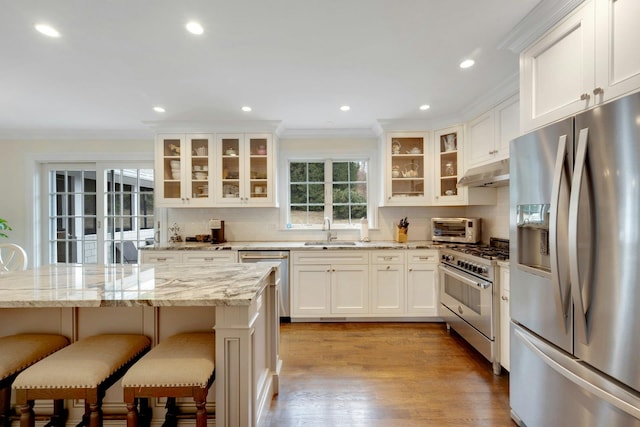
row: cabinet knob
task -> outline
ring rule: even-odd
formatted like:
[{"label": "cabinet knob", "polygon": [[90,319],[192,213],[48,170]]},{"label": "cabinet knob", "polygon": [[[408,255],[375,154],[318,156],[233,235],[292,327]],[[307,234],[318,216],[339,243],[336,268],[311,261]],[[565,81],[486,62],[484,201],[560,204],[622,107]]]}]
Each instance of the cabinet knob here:
[{"label": "cabinet knob", "polygon": [[414,270],[411,268],[410,267],[408,271],[411,272]]},{"label": "cabinet knob", "polygon": [[387,266],[386,269],[389,270],[390,268],[390,266]]},{"label": "cabinet knob", "polygon": [[603,88],[599,87],[598,87],[593,90],[593,95],[600,95],[604,93],[604,92]]},{"label": "cabinet knob", "polygon": [[581,93],[580,100],[589,100],[590,96],[588,93],[583,93],[582,95]]},{"label": "cabinet knob", "polygon": [[503,295],[502,297],[501,295],[501,299],[505,301],[508,301],[508,297],[507,297]]}]

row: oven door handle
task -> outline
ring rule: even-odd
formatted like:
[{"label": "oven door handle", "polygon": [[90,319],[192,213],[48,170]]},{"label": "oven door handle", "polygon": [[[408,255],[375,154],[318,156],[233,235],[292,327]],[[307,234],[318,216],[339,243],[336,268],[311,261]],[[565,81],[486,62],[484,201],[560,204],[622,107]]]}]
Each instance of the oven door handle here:
[{"label": "oven door handle", "polygon": [[473,286],[480,288],[485,289],[489,288],[492,284],[490,281],[480,280],[463,272],[459,272],[451,267],[440,264],[439,269],[444,273],[454,277],[459,280],[468,285]]}]

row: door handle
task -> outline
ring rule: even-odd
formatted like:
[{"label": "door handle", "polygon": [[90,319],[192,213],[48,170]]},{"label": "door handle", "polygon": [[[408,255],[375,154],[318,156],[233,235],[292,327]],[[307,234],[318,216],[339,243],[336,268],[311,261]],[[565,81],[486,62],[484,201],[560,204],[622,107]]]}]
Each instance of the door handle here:
[{"label": "door handle", "polygon": [[[588,336],[585,305],[582,296],[582,290],[578,257],[578,212],[582,190],[581,185],[585,172],[588,135],[589,129],[580,129],[576,153],[574,174],[571,186],[572,190],[570,198],[569,211],[569,260],[571,284],[571,292],[575,309],[575,316],[577,327],[577,335],[582,343],[588,344]],[[587,287],[590,280],[590,267],[587,266],[588,272],[583,276],[585,285]]]},{"label": "door handle", "polygon": [[562,181],[565,170],[565,162],[567,154],[566,149],[566,135],[560,135],[558,142],[558,146],[554,170],[551,203],[549,231],[550,247],[550,257],[552,276],[552,280],[557,311],[559,315],[559,320],[564,331],[566,332],[568,327],[567,323],[569,308],[569,302],[570,296],[563,291],[563,283],[567,279],[560,277],[559,265],[558,242],[558,219],[560,206],[559,206]]}]

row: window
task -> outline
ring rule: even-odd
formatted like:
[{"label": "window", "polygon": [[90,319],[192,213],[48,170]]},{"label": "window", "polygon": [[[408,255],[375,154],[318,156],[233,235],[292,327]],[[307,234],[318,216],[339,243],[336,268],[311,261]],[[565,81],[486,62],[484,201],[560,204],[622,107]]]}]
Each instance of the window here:
[{"label": "window", "polygon": [[350,226],[359,222],[362,217],[368,217],[368,162],[364,160],[353,160],[295,161],[291,160],[289,164],[289,201],[288,223],[294,228],[321,226],[325,217],[331,218],[332,224]]},{"label": "window", "polygon": [[153,241],[154,237],[153,176],[153,168],[133,168],[122,169],[112,168],[100,164],[90,163],[81,165],[61,164],[51,164],[46,166],[47,171],[45,184],[48,189],[48,221],[47,234],[49,262],[80,263],[130,263],[137,262],[137,248]]}]

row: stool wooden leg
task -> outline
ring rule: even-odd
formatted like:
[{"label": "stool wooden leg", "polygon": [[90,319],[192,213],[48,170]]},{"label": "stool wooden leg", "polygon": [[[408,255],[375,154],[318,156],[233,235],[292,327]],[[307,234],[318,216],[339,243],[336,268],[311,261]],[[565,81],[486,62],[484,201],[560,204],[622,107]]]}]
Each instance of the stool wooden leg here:
[{"label": "stool wooden leg", "polygon": [[128,402],[126,403],[127,409],[127,415],[126,417],[127,427],[138,427],[139,418],[138,413],[138,409],[135,401],[133,402]]},{"label": "stool wooden leg", "polygon": [[34,400],[27,400],[25,405],[21,406],[20,411],[20,427],[35,427],[35,415],[33,409],[34,404]]},{"label": "stool wooden leg", "polygon": [[206,427],[207,425],[207,419],[206,402],[204,401],[196,401],[195,403],[197,408],[196,415],[196,427]]},{"label": "stool wooden leg", "polygon": [[9,385],[0,389],[0,425],[3,427],[11,427],[11,385]]},{"label": "stool wooden leg", "polygon": [[98,402],[89,404],[90,411],[89,418],[89,422],[88,427],[102,427],[102,416],[101,403],[99,400]]}]

